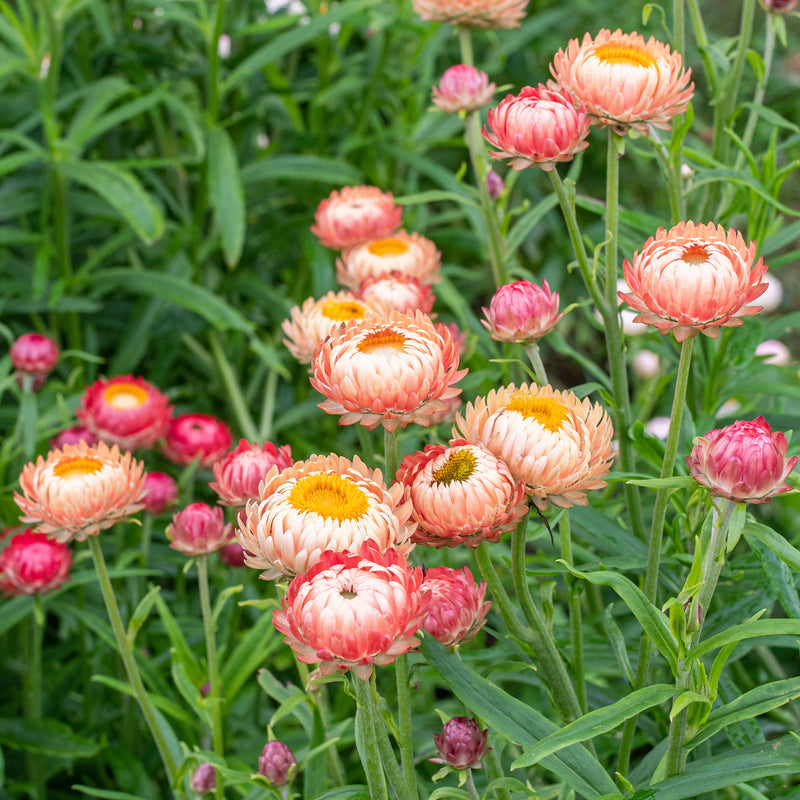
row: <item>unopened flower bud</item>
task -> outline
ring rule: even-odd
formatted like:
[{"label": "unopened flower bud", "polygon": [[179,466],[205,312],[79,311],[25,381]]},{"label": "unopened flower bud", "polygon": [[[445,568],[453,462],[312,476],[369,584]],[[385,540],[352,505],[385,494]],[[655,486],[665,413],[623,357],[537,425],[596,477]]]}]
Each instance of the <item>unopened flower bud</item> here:
[{"label": "unopened flower bud", "polygon": [[214,767],[210,762],[205,762],[198,767],[191,780],[191,789],[196,793],[202,795],[212,791],[216,785],[216,772]]},{"label": "unopened flower bud", "polygon": [[282,786],[292,781],[296,772],[297,760],[289,747],[278,740],[266,742],[258,761],[258,772],[266,777],[275,786]]},{"label": "unopened flower bud", "polygon": [[559,295],[551,291],[546,280],[539,286],[526,280],[520,280],[500,287],[491,300],[489,309],[482,308],[487,321],[481,321],[495,340],[520,343],[530,343],[550,332],[563,315],[558,313]]},{"label": "unopened flower bud", "polygon": [[781,15],[790,13],[797,8],[799,0],[760,0],[761,4],[767,12]]},{"label": "unopened flower bud", "polygon": [[26,376],[33,379],[31,388],[38,388],[42,385],[47,374],[53,370],[58,362],[60,351],[55,341],[46,336],[36,333],[26,333],[17,338],[12,345],[9,352],[10,358],[20,381]]},{"label": "unopened flower bud", "polygon": [[163,472],[154,471],[146,473],[145,484],[146,493],[142,500],[146,511],[152,514],[159,514],[169,505],[173,504],[178,498],[178,487],[176,481],[169,475]]},{"label": "unopened flower bud", "polygon": [[489,751],[487,747],[488,729],[481,731],[480,726],[475,719],[464,717],[455,717],[446,722],[440,735],[434,735],[434,741],[441,758],[431,759],[432,762],[445,764],[456,769],[482,768],[479,763]]},{"label": "unopened flower bud", "polygon": [[207,555],[218,550],[231,538],[232,528],[231,523],[225,524],[222,509],[198,502],[190,505],[173,515],[172,521],[167,527],[166,532],[172,548],[191,556]]},{"label": "unopened flower bud", "polygon": [[487,74],[470,65],[460,64],[449,68],[443,73],[438,86],[434,86],[432,90],[434,104],[448,113],[457,113],[461,111],[473,111],[482,107],[491,101],[496,85],[489,82]]},{"label": "unopened flower bud", "polygon": [[501,195],[505,188],[504,182],[501,176],[493,170],[489,170],[487,173],[486,178],[487,187],[489,195],[492,200],[496,200]]}]

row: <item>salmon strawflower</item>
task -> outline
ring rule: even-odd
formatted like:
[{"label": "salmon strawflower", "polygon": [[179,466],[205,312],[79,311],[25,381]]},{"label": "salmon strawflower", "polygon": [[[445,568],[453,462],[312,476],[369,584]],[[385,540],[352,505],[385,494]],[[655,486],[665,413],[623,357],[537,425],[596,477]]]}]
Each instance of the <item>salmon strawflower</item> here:
[{"label": "salmon strawflower", "polygon": [[413,9],[424,21],[437,21],[468,28],[478,28],[501,29],[518,27],[526,12],[528,0],[412,0]]},{"label": "salmon strawflower", "polygon": [[86,388],[76,415],[90,431],[107,444],[116,444],[123,450],[149,449],[165,436],[170,425],[172,410],[168,397],[143,378],[129,375],[111,377],[110,379],[101,378]]},{"label": "salmon strawflower", "polygon": [[215,463],[213,467],[215,481],[209,483],[210,488],[219,495],[219,502],[223,505],[238,507],[244,507],[249,500],[258,498],[260,483],[274,465],[280,470],[292,466],[291,448],[288,444],[277,447],[269,441],[262,444],[254,443],[241,439],[237,447],[221,460]]},{"label": "salmon strawflower", "polygon": [[467,567],[456,569],[444,567],[435,567],[426,571],[422,587],[430,592],[430,600],[426,616],[422,626],[423,630],[435,638],[446,647],[455,647],[468,641],[475,636],[485,623],[491,603],[484,600],[487,587],[485,581],[477,585],[471,572]]},{"label": "salmon strawflower", "polygon": [[603,476],[609,472],[613,458],[612,446],[613,428],[610,418],[603,408],[587,399],[581,400],[573,392],[554,390],[550,385],[534,386],[510,384],[468,404],[463,414],[457,417],[454,429],[469,441],[481,445],[506,463],[515,479],[525,482],[532,500],[542,512],[551,504],[564,508],[587,504],[586,492],[606,486]]},{"label": "salmon strawflower", "polygon": [[323,246],[340,250],[370,239],[389,235],[401,225],[402,207],[395,204],[391,193],[382,191],[375,186],[348,186],[337,191],[333,191],[329,197],[321,201],[315,213],[315,223],[311,228],[312,233],[317,236]]},{"label": "salmon strawflower", "polygon": [[587,32],[582,41],[572,39],[565,50],[559,50],[550,67],[551,72],[560,87],[569,91],[577,104],[584,104],[593,123],[602,127],[611,126],[621,135],[632,128],[647,136],[649,126],[668,130],[672,117],[684,113],[693,94],[694,84],[690,82],[691,70],[683,69],[681,54],[670,52],[670,47],[650,37],[647,41],[637,33],[626,34],[619,30],[612,32],[604,28],[594,38]]},{"label": "salmon strawflower", "polygon": [[388,432],[411,423],[430,426],[430,415],[446,410],[446,401],[459,395],[462,390],[452,386],[468,372],[458,369],[458,347],[445,326],[435,324],[419,311],[414,317],[394,312],[385,318],[343,325],[338,332],[323,342],[314,357],[311,385],[329,399],[318,406],[328,413],[341,415],[340,425],[360,423],[371,430],[381,423]]},{"label": "salmon strawflower", "polygon": [[405,488],[405,498],[412,502],[412,517],[419,525],[413,537],[414,542],[439,548],[465,545],[474,549],[484,541],[498,542],[502,533],[513,529],[528,509],[524,483],[513,478],[506,464],[484,448],[461,440],[452,440],[449,446],[440,444],[428,445],[424,450],[406,455],[397,472],[397,481]]},{"label": "salmon strawflower", "polygon": [[238,541],[245,550],[245,564],[263,571],[261,577],[267,579],[305,573],[317,562],[325,550],[357,552],[365,540],[373,541],[380,552],[393,547],[406,554],[413,546],[409,540],[416,524],[410,520],[411,506],[403,501],[403,487],[397,483],[387,488],[380,470],[368,468],[357,456],[352,460],[333,454],[327,456],[315,455],[284,470],[273,467],[264,479],[258,499],[250,501],[239,519]]},{"label": "salmon strawflower", "polygon": [[292,581],[279,609],[273,611],[273,623],[302,663],[320,663],[319,672],[324,675],[351,670],[360,679],[368,681],[375,665],[392,664],[398,656],[419,646],[416,636],[427,609],[429,595],[422,588],[422,568],[410,566],[398,551],[391,549],[382,554],[375,542],[364,542],[358,553],[341,553],[326,551],[315,566]]},{"label": "salmon strawflower", "polygon": [[679,342],[702,333],[713,338],[718,337],[721,328],[741,325],[740,317],[758,313],[762,307],[749,305],[768,289],[763,279],[767,268],[760,257],[755,263],[756,242],[746,243],[738,231],[709,224],[682,222],[669,230],[662,228],[636,252],[632,263],[626,259],[623,265],[624,277],[630,292],[618,292],[619,297],[639,312],[634,321],[653,325],[663,334],[672,331]]},{"label": "salmon strawflower", "polygon": [[129,452],[121,453],[116,444],[110,447],[103,442],[91,446],[82,441],[75,445],[65,445],[63,449],[49,451],[46,457],[39,456],[36,461],[26,464],[20,476],[21,493],[15,492],[14,498],[23,515],[22,521],[29,524],[36,523],[35,532],[48,534],[58,542],[81,541],[123,520],[144,507],[145,475],[142,463],[135,461]]},{"label": "salmon strawflower", "polygon": [[229,428],[222,420],[211,415],[196,413],[181,414],[172,420],[167,431],[163,448],[164,456],[175,464],[184,466],[192,463],[195,459],[199,459],[199,468],[210,468],[229,451],[232,443],[232,436]]},{"label": "salmon strawflower", "polygon": [[378,238],[360,243],[343,251],[336,264],[338,282],[356,293],[365,280],[395,273],[417,280],[426,285],[438,282],[441,265],[441,254],[432,241],[417,233],[410,234],[405,231],[400,231],[388,237]]},{"label": "salmon strawflower", "polygon": [[69,580],[72,555],[66,544],[49,539],[46,535],[26,530],[11,537],[5,548],[0,551],[0,591],[9,596],[44,594],[58,588]]},{"label": "salmon strawflower", "polygon": [[426,314],[430,314],[435,301],[435,297],[429,285],[425,285],[415,278],[410,278],[399,273],[395,272],[366,279],[362,282],[359,292],[359,297],[364,301],[384,309],[384,313],[398,311],[405,314],[413,314],[417,311],[421,311]]}]

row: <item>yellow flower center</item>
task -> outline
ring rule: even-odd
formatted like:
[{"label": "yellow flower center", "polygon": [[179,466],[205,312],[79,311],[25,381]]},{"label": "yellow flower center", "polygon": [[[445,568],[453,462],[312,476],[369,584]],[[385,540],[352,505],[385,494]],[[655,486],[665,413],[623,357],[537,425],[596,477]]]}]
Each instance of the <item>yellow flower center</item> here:
[{"label": "yellow flower center", "polygon": [[433,481],[436,485],[448,485],[454,482],[465,482],[471,477],[476,468],[477,461],[475,455],[469,450],[465,449],[456,451],[449,456],[446,462],[432,473]]},{"label": "yellow flower center", "polygon": [[682,259],[685,263],[692,264],[702,264],[707,262],[710,254],[707,246],[701,242],[692,242],[685,246],[682,255]]},{"label": "yellow flower center", "polygon": [[145,389],[135,383],[125,382],[112,384],[103,390],[103,400],[114,409],[123,411],[137,408],[145,404],[148,398],[148,394]]},{"label": "yellow flower center", "polygon": [[103,462],[96,458],[76,456],[63,459],[56,464],[53,469],[53,473],[56,477],[63,478],[69,478],[77,476],[94,474],[103,468]]},{"label": "yellow flower center", "polygon": [[368,499],[365,493],[350,479],[334,474],[319,473],[306,476],[298,481],[289,494],[288,502],[294,508],[300,511],[315,513],[324,518],[340,521],[358,519],[364,516],[368,508]]},{"label": "yellow flower center", "polygon": [[396,238],[390,237],[377,240],[368,245],[368,251],[372,254],[380,257],[401,255],[405,253],[409,250],[409,245],[405,242]]},{"label": "yellow flower center", "polygon": [[644,50],[633,45],[610,42],[597,46],[594,51],[595,58],[603,62],[612,65],[620,64],[637,67],[651,67],[656,66],[657,60]]},{"label": "yellow flower center", "polygon": [[356,318],[360,319],[365,316],[365,306],[357,301],[342,301],[330,299],[325,302],[321,308],[322,314],[326,317],[335,320],[343,321]]},{"label": "yellow flower center", "polygon": [[568,417],[568,408],[552,398],[539,397],[526,390],[519,390],[513,394],[507,406],[507,410],[519,412],[524,418],[532,418],[549,432],[556,432],[560,430]]},{"label": "yellow flower center", "polygon": [[406,338],[403,334],[390,328],[383,328],[369,332],[357,346],[358,351],[364,353],[372,353],[403,350]]}]

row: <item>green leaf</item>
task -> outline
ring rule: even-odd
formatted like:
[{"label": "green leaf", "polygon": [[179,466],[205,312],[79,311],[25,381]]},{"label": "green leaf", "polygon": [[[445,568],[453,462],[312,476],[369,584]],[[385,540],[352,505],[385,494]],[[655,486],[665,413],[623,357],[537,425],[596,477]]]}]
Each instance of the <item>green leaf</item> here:
[{"label": "green leaf", "polygon": [[764,544],[758,540],[754,539],[749,542],[751,548],[758,558],[765,575],[787,617],[800,619],[800,598],[797,591],[795,577],[790,568],[773,552]]},{"label": "green leaf", "polygon": [[[475,714],[495,732],[524,747],[532,747],[541,740],[559,730],[557,726],[541,714],[487,680],[473,673],[454,655],[432,637],[424,635],[421,650],[427,661],[445,680],[459,699]],[[551,771],[579,794],[591,800],[597,800],[601,795],[616,792],[616,787],[600,763],[581,745],[570,745],[557,755],[546,756],[541,762],[542,766]]]},{"label": "green leaf", "polygon": [[311,800],[369,800],[369,792],[368,787],[361,785],[347,785],[330,790],[316,796]]},{"label": "green leaf", "polygon": [[656,684],[633,692],[615,703],[588,713],[538,742],[534,747],[526,751],[512,763],[512,769],[533,766],[547,756],[557,752],[567,746],[583,742],[603,733],[613,730],[630,718],[649,708],[660,704],[675,696],[679,692],[675,687],[665,684]]},{"label": "green leaf", "polygon": [[514,225],[506,239],[506,254],[509,258],[516,252],[539,222],[558,204],[558,196],[552,191],[522,215]]},{"label": "green leaf", "polygon": [[146,800],[140,796],[128,793],[109,790],[104,790],[81,785],[72,785],[72,789],[91,797],[101,798],[105,800]]},{"label": "green leaf", "polygon": [[765,619],[736,625],[700,643],[688,653],[687,659],[696,659],[714,650],[730,643],[738,643],[747,639],[777,635],[800,636],[800,620],[786,619]]},{"label": "green leaf", "polygon": [[246,214],[244,194],[236,153],[228,132],[220,128],[213,128],[209,131],[208,143],[209,201],[221,234],[223,254],[228,267],[235,267],[240,258],[244,241],[246,222]]},{"label": "green leaf", "polygon": [[146,244],[152,244],[164,233],[164,219],[160,210],[135,176],[130,172],[110,162],[96,161],[56,161],[55,166],[64,176],[88,188],[96,193],[112,206]]},{"label": "green leaf", "polygon": [[364,179],[364,173],[352,165],[337,159],[308,154],[294,155],[279,154],[258,160],[242,168],[241,173],[242,182],[246,185],[265,183],[274,183],[280,180],[328,183],[336,186],[361,183]]},{"label": "green leaf", "polygon": [[130,619],[127,631],[127,638],[131,645],[134,643],[137,633],[149,615],[153,605],[155,604],[157,595],[160,591],[161,586],[153,586],[138,604]]},{"label": "green leaf", "polygon": [[[151,692],[147,692],[154,707],[169,715],[175,719],[190,725],[194,724],[195,721],[191,714],[186,711],[184,706],[170,699],[158,694]],[[116,679],[103,675],[92,675],[92,681],[102,684],[120,693],[131,697],[135,699],[136,695],[134,689],[128,682]]]},{"label": "green leaf", "polygon": [[0,719],[0,743],[12,749],[38,753],[59,758],[91,758],[103,748],[102,744],[75,734],[68,725],[49,719],[38,721],[11,718],[9,719]]},{"label": "green leaf", "polygon": [[705,170],[699,173],[696,179],[692,183],[688,191],[693,191],[706,184],[718,182],[738,184],[752,190],[763,199],[780,211],[790,216],[800,216],[800,212],[780,202],[769,193],[762,184],[754,178],[736,170],[724,168]]},{"label": "green leaf", "polygon": [[628,484],[657,489],[664,488],[677,489],[688,488],[697,486],[697,482],[690,476],[676,476],[667,478],[641,479],[631,479],[627,481]]},{"label": "green leaf", "polygon": [[781,535],[768,526],[754,522],[748,522],[744,528],[744,535],[746,539],[754,539],[765,545],[786,564],[792,569],[800,570],[800,551],[794,547]]},{"label": "green leaf", "polygon": [[634,677],[627,649],[625,638],[621,630],[614,619],[613,614],[613,603],[606,607],[603,618],[603,623],[604,629],[611,645],[618,665],[631,685],[634,685]]},{"label": "green leaf", "polygon": [[697,692],[691,691],[684,691],[680,696],[675,699],[673,706],[670,712],[670,720],[672,720],[686,707],[694,703],[701,703],[710,706],[711,702],[709,698]]},{"label": "green leaf", "polygon": [[156,596],[156,606],[172,647],[175,652],[173,657],[177,658],[184,668],[191,682],[195,685],[200,685],[206,680],[206,675],[199,665],[196,657],[190,647],[168,605],[160,594]]}]

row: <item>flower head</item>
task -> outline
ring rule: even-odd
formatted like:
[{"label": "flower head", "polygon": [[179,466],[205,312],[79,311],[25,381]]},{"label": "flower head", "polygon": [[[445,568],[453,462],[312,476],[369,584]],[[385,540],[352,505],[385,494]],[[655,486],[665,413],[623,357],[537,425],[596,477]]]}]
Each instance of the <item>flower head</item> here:
[{"label": "flower head", "polygon": [[266,743],[258,760],[258,772],[268,778],[273,786],[279,787],[290,783],[294,777],[297,767],[297,760],[290,748],[282,742],[277,740],[273,740]]},{"label": "flower head", "polygon": [[191,787],[192,791],[198,794],[203,795],[212,791],[216,785],[216,770],[213,764],[206,762],[200,765],[195,771],[191,780]]},{"label": "flower head", "polygon": [[762,307],[747,305],[759,297],[768,287],[762,279],[767,268],[760,259],[755,263],[756,242],[746,245],[740,233],[732,229],[727,231],[720,225],[682,222],[669,230],[660,228],[655,236],[646,241],[640,252],[636,252],[632,263],[626,259],[623,264],[624,274],[630,292],[618,292],[619,297],[639,312],[634,321],[653,325],[662,333],[673,331],[678,342],[693,337],[701,332],[713,338],[718,336],[721,327],[742,325],[740,317],[757,313]]},{"label": "flower head", "polygon": [[446,112],[451,113],[457,113],[463,111],[471,111],[479,109],[491,101],[496,85],[489,82],[488,75],[472,66],[464,64],[458,64],[447,69],[443,74],[438,85],[432,88],[433,103]]},{"label": "flower head", "polygon": [[125,375],[107,379],[102,377],[86,388],[76,415],[98,438],[109,444],[117,444],[122,450],[133,450],[143,448],[152,448],[166,433],[170,424],[172,409],[168,397],[143,378]]},{"label": "flower head", "polygon": [[494,340],[520,343],[530,343],[542,337],[551,331],[563,315],[558,313],[559,295],[551,291],[546,280],[539,286],[526,280],[521,280],[501,286],[492,297],[489,309],[482,308],[487,320],[480,320],[490,333]]},{"label": "flower head", "polygon": [[20,374],[32,377],[36,381],[43,381],[46,375],[54,369],[58,362],[60,351],[55,341],[47,336],[38,333],[30,332],[18,337],[13,343],[9,351],[11,362],[16,371]]},{"label": "flower head", "polygon": [[606,486],[603,478],[609,471],[613,458],[611,443],[613,432],[611,420],[603,408],[587,399],[582,400],[571,392],[555,390],[549,385],[535,386],[509,384],[468,405],[463,414],[458,416],[454,428],[468,441],[481,445],[506,463],[513,477],[526,483],[532,499],[540,510],[546,510],[550,504],[565,508],[587,504],[586,492]]},{"label": "flower head", "polygon": [[306,574],[297,576],[291,583],[279,609],[273,611],[273,622],[302,663],[320,663],[320,673],[324,675],[351,670],[362,680],[369,679],[374,665],[392,664],[398,656],[418,646],[419,640],[414,637],[424,617],[428,602],[428,594],[421,590],[422,570],[410,566],[398,551],[391,549],[382,554],[375,542],[366,541],[358,553],[339,553],[327,550]]},{"label": "flower head", "polygon": [[291,577],[308,571],[326,550],[357,552],[365,540],[373,541],[381,552],[393,547],[407,553],[415,524],[409,521],[411,507],[402,500],[403,488],[396,483],[387,489],[380,470],[369,469],[357,456],[352,460],[332,454],[328,456],[314,455],[282,471],[275,467],[265,476],[258,499],[249,502],[245,513],[240,516],[238,539],[245,551],[245,561],[248,566],[264,570],[261,576],[268,579],[283,575]]},{"label": "flower head", "polygon": [[430,545],[438,548],[459,546],[478,547],[482,541],[497,542],[503,532],[512,530],[528,509],[524,483],[513,478],[506,464],[485,448],[456,439],[447,446],[439,444],[426,446],[424,450],[405,456],[396,475],[413,507],[412,515],[419,525],[413,538],[416,543]]},{"label": "flower head", "polygon": [[572,160],[575,154],[585,149],[589,143],[585,141],[591,127],[582,104],[576,108],[571,95],[565,91],[548,88],[540,84],[537,88],[524,87],[518,96],[508,94],[497,108],[489,109],[482,136],[501,152],[490,151],[489,155],[496,159],[508,158],[510,165],[515,171],[538,165],[545,171],[551,171],[556,163]]},{"label": "flower head", "polygon": [[116,444],[110,447],[102,442],[90,446],[83,441],[75,445],[65,445],[61,450],[51,450],[44,459],[41,455],[23,468],[20,478],[21,493],[14,492],[15,501],[23,513],[22,522],[37,523],[35,532],[48,534],[58,542],[80,541],[125,519],[143,507],[142,499],[145,489],[145,476],[142,463],[134,460],[129,452],[121,453]]},{"label": "flower head", "polygon": [[334,249],[342,249],[373,238],[389,235],[400,226],[403,208],[394,204],[392,193],[385,193],[375,186],[349,186],[337,191],[333,191],[327,199],[321,201],[315,213],[315,224],[310,228],[324,246]]},{"label": "flower head", "polygon": [[762,416],[752,421],[738,421],[721,429],[714,429],[696,440],[687,462],[692,476],[714,494],[737,502],[768,503],[773,496],[792,490],[786,479],[798,463],[798,457],[787,458],[787,441],[785,435],[779,432],[774,433]]},{"label": "flower head", "polygon": [[0,553],[0,591],[8,595],[19,595],[44,594],[56,589],[69,580],[69,572],[72,562],[71,553],[67,545],[50,539],[45,535],[26,530],[11,537],[5,548]]},{"label": "flower head", "polygon": [[51,449],[59,449],[68,444],[72,445],[77,443],[83,441],[90,445],[97,442],[97,437],[85,425],[74,425],[58,433],[55,437],[51,438],[49,442]]},{"label": "flower head", "polygon": [[207,555],[217,551],[230,540],[232,533],[232,524],[225,524],[222,508],[218,506],[213,507],[201,502],[195,502],[174,514],[172,520],[165,530],[170,543],[170,547],[191,556]]},{"label": "flower head", "polygon": [[386,314],[394,310],[406,314],[413,314],[417,311],[421,311],[426,314],[430,314],[435,298],[429,285],[422,284],[418,279],[406,276],[400,273],[394,272],[365,279],[360,286],[359,295],[362,300],[383,309]]},{"label": "flower head", "polygon": [[199,413],[189,413],[178,416],[171,421],[165,437],[164,454],[170,461],[179,465],[188,465],[198,458],[200,468],[210,468],[229,451],[232,443],[232,435],[226,424],[221,420],[213,416]]},{"label": "flower head", "polygon": [[443,567],[436,567],[426,571],[422,588],[430,591],[430,604],[421,628],[447,647],[454,647],[472,639],[484,624],[491,604],[484,600],[486,589],[486,583],[476,584],[471,572],[468,568],[454,569]]},{"label": "flower head", "polygon": [[168,506],[177,501],[179,493],[176,481],[166,473],[158,471],[151,471],[146,474],[145,485],[146,492],[142,500],[146,511],[152,514],[159,514]]},{"label": "flower head", "polygon": [[550,69],[560,87],[569,91],[577,104],[584,104],[592,122],[600,126],[613,126],[620,134],[632,128],[647,136],[649,125],[659,128],[669,128],[671,118],[684,112],[693,94],[694,84],[690,83],[691,71],[683,69],[681,55],[670,51],[670,47],[652,38],[646,40],[638,33],[624,34],[620,29],[613,32],[603,28],[594,39],[587,32],[582,41],[572,39],[565,50],[558,50]]},{"label": "flower head", "polygon": [[243,507],[250,499],[259,497],[259,484],[274,465],[280,470],[285,469],[293,464],[290,445],[276,446],[269,441],[262,444],[248,442],[242,438],[237,447],[222,460],[215,463],[213,469],[215,481],[208,484],[218,495],[220,504],[225,505]]},{"label": "flower head", "polygon": [[469,28],[488,28],[497,29],[518,27],[526,12],[528,0],[412,0],[413,9],[423,20],[443,22]]},{"label": "flower head", "polygon": [[434,763],[443,763],[455,769],[480,768],[479,763],[489,751],[487,747],[488,729],[482,731],[476,719],[461,717],[454,717],[444,725],[441,734],[434,735],[434,741],[441,758],[431,759]]}]

